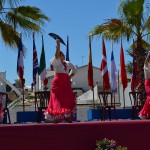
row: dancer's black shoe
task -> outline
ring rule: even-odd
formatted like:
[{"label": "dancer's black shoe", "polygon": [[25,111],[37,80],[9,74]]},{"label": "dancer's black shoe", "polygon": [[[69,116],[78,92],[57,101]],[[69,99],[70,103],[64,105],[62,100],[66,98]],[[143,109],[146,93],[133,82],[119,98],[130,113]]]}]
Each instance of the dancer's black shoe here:
[{"label": "dancer's black shoe", "polygon": [[65,121],[69,123],[72,123],[72,120],[70,118],[66,118]]}]

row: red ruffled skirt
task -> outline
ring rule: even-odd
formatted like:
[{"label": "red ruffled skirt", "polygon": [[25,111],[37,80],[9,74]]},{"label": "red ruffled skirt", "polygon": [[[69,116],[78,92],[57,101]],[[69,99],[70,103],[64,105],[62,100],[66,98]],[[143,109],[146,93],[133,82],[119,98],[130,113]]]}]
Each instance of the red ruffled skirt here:
[{"label": "red ruffled skirt", "polygon": [[44,113],[45,117],[46,120],[52,122],[60,122],[64,120],[66,118],[70,117],[75,110],[76,104],[75,94],[73,92],[71,85],[70,79],[68,75],[69,74],[60,73],[58,74],[56,74],[52,81],[51,89],[50,100],[48,107]]},{"label": "red ruffled skirt", "polygon": [[147,98],[145,103],[142,109],[139,113],[140,116],[143,116],[147,118],[150,118],[150,79],[145,79],[145,89],[147,94]]}]

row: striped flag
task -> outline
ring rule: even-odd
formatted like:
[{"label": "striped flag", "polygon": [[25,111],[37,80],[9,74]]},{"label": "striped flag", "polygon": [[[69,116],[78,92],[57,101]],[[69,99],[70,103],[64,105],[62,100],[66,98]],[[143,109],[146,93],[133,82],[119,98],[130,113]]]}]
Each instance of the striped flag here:
[{"label": "striped flag", "polygon": [[67,36],[67,43],[66,56],[66,61],[70,61],[69,56],[69,36]]},{"label": "striped flag", "polygon": [[[44,82],[46,79],[46,64],[45,55],[44,44],[43,35],[42,37],[42,50],[40,58],[40,64],[39,68],[38,73],[40,76],[42,81]],[[45,84],[44,83],[44,85],[45,85]]]},{"label": "striped flag", "polygon": [[23,52],[22,37],[20,34],[20,38],[18,47],[18,51],[17,66],[17,73],[22,83],[22,87],[24,87],[25,81],[25,80],[23,76],[24,76],[24,67]]},{"label": "striped flag", "polygon": [[123,91],[125,91],[125,87],[126,88],[128,83],[126,71],[125,65],[124,54],[122,43],[122,39],[121,38],[121,43],[120,56],[120,76],[121,82],[123,86]]},{"label": "striped flag", "polygon": [[103,80],[103,91],[111,89],[110,88],[109,75],[108,75],[107,60],[106,51],[105,47],[104,38],[102,38],[102,60],[100,70],[102,72]]},{"label": "striped flag", "polygon": [[135,91],[135,88],[139,86],[140,84],[139,76],[138,75],[138,71],[137,60],[135,50],[135,44],[133,39],[133,55],[132,53],[133,61],[132,75],[131,80],[131,91]]},{"label": "striped flag", "polygon": [[117,82],[116,73],[117,71],[115,62],[114,58],[113,49],[113,43],[112,41],[112,46],[111,59],[111,86],[112,92],[115,92],[115,90],[117,87]]},{"label": "striped flag", "polygon": [[89,35],[89,54],[88,67],[88,84],[91,88],[92,91],[94,87],[93,82],[93,72],[92,59],[91,45],[91,39]]},{"label": "striped flag", "polygon": [[39,66],[38,61],[37,53],[35,44],[35,40],[34,33],[33,34],[33,81],[32,85],[33,87],[36,83],[36,74],[37,76]]}]

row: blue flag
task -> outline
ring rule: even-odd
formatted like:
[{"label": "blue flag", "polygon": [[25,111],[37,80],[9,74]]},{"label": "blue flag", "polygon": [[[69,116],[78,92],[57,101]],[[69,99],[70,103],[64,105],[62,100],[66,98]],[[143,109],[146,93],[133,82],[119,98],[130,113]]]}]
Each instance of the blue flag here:
[{"label": "blue flag", "polygon": [[69,36],[67,36],[67,44],[66,57],[66,61],[70,61],[69,56]]}]

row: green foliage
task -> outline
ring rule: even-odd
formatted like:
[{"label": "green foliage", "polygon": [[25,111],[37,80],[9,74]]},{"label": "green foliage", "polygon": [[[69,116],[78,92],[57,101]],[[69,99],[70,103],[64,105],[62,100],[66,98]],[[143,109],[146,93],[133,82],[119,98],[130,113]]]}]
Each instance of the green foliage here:
[{"label": "green foliage", "polygon": [[27,94],[26,99],[34,99],[36,97],[32,95],[28,95]]},{"label": "green foliage", "polygon": [[127,150],[127,147],[123,146],[117,145],[117,143],[114,139],[110,140],[106,138],[104,138],[104,139],[96,141],[96,146],[97,146],[95,150]]},{"label": "green foliage", "polygon": [[26,37],[26,38],[31,36],[31,32],[33,32],[42,33],[43,29],[41,28],[45,25],[45,21],[50,21],[49,17],[42,13],[42,12],[39,8],[35,7],[27,6],[22,6],[18,5],[23,1],[21,0],[0,0],[0,19],[1,17],[0,24],[0,30],[1,34],[0,34],[2,39],[6,45],[11,47],[12,48],[17,48],[20,36],[20,31],[24,37],[25,35]]},{"label": "green foliage", "polygon": [[[137,57],[137,63],[139,75],[140,83],[141,83],[139,87],[138,86],[138,91],[141,91],[145,96],[144,79],[144,72],[143,68],[146,54],[146,52],[150,50],[149,42],[150,40],[150,18],[149,13],[150,3],[146,3],[146,0],[122,0],[124,1],[120,1],[120,6],[119,4],[118,11],[120,16],[117,18],[106,19],[108,20],[102,24],[98,25],[95,26],[89,34],[92,37],[98,36],[98,37],[102,36],[107,40],[114,40],[112,41],[117,42],[122,39],[126,39],[128,42],[134,39],[135,43],[136,43],[135,48],[135,54]],[[128,63],[128,69],[127,71],[131,72],[132,63]],[[130,48],[131,50],[130,55],[133,49],[131,44]],[[143,98],[146,99],[146,98],[147,97]]]}]

